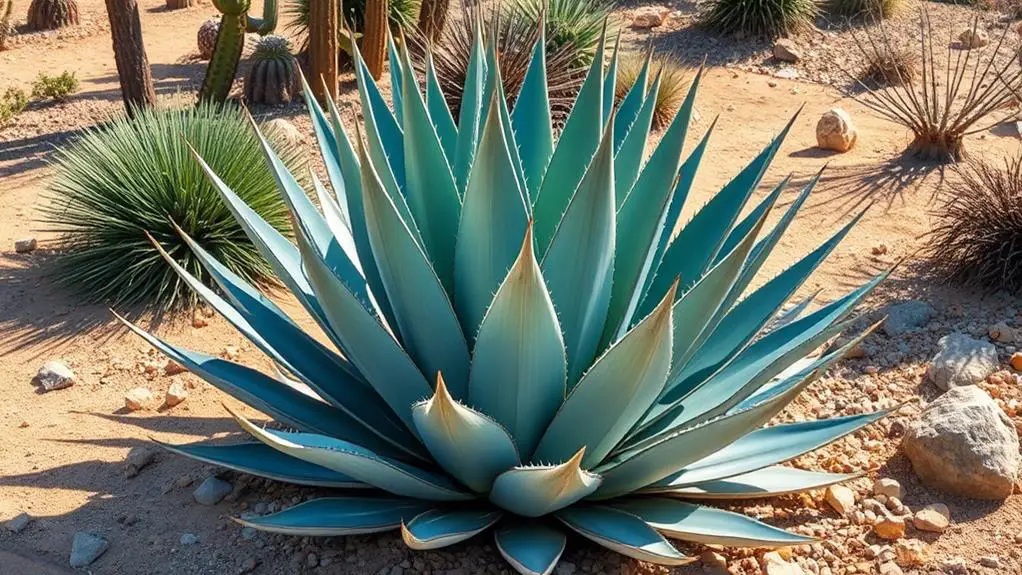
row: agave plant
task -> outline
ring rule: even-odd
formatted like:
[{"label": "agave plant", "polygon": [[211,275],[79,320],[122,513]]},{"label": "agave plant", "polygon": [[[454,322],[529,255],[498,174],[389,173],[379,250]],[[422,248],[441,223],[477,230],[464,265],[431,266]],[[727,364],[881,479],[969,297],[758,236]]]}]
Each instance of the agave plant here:
[{"label": "agave plant", "polygon": [[844,352],[844,348],[805,360],[809,352],[847,327],[846,316],[882,277],[805,316],[805,302],[784,313],[780,309],[847,232],[852,223],[782,273],[740,299],[814,186],[807,185],[769,233],[759,236],[784,182],[739,219],[785,134],[773,141],[672,239],[671,234],[707,146],[707,136],[681,161],[699,78],[647,163],[641,164],[660,82],[646,72],[614,109],[615,60],[606,68],[602,44],[558,141],[551,128],[542,43],[538,41],[520,97],[510,111],[503,98],[496,51],[476,39],[459,124],[450,117],[432,67],[427,65],[423,95],[406,51],[398,57],[396,112],[389,108],[356,50],[353,55],[364,120],[355,134],[346,132],[333,103],[325,113],[310,96],[307,100],[333,193],[313,179],[322,214],[267,145],[264,149],[297,224],[295,246],[268,226],[200,160],[203,167],[249,234],[341,354],[305,334],[273,303],[194,245],[225,295],[209,290],[179,267],[183,278],[281,367],[277,377],[167,343],[133,326],[136,332],[183,366],[289,429],[259,426],[231,411],[256,443],[170,446],[177,453],[265,478],[345,490],[274,514],[238,521],[257,529],[309,537],[399,530],[412,549],[439,549],[493,529],[497,547],[517,572],[550,573],[561,556],[569,530],[632,558],[671,566],[692,560],[664,537],[732,546],[791,546],[812,541],[747,517],[691,502],[773,495],[823,487],[854,476],[799,470],[780,464],[880,419],[879,413],[762,427]]}]

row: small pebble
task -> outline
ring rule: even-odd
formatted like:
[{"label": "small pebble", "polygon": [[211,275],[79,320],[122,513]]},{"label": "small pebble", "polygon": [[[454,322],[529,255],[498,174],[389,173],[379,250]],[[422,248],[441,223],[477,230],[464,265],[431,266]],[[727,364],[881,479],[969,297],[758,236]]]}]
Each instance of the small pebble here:
[{"label": "small pebble", "polygon": [[179,382],[174,382],[169,387],[165,397],[165,405],[168,407],[173,407],[181,403],[187,399],[188,393],[184,386]]},{"label": "small pebble", "polygon": [[197,535],[190,533],[186,533],[181,535],[179,542],[182,545],[193,545],[199,542],[199,538]]},{"label": "small pebble", "polygon": [[124,399],[125,408],[131,411],[135,411],[151,409],[155,403],[155,396],[147,389],[139,387],[131,390],[125,394]]},{"label": "small pebble", "polygon": [[15,241],[15,249],[16,253],[29,253],[33,251],[37,248],[37,240],[33,237],[25,238],[19,239]]},{"label": "small pebble", "polygon": [[201,505],[212,506],[217,504],[233,490],[232,484],[213,477],[209,477],[197,487],[193,494],[194,499]]}]

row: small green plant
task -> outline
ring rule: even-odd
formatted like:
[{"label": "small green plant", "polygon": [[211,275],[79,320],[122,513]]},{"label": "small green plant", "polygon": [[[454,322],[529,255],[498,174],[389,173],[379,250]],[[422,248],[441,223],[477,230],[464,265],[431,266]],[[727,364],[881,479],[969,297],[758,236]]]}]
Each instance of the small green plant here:
[{"label": "small green plant", "polygon": [[[326,112],[308,92],[306,99],[331,188],[315,182],[318,207],[270,149],[265,151],[295,222],[295,245],[274,231],[210,167],[202,166],[240,222],[336,349],[307,334],[267,297],[223,268],[206,251],[167,253],[167,261],[198,257],[223,291],[202,290],[202,296],[296,381],[176,346],[125,322],[134,332],[182,366],[281,424],[266,427],[230,411],[256,442],[168,446],[172,451],[249,474],[339,491],[272,514],[238,520],[258,530],[310,537],[395,532],[414,550],[435,550],[491,532],[496,548],[518,574],[553,573],[572,533],[633,559],[671,566],[697,561],[667,538],[748,548],[810,545],[815,539],[702,503],[816,490],[859,475],[806,471],[782,464],[880,420],[889,410],[801,422],[769,424],[864,336],[817,357],[804,357],[853,323],[847,317],[886,273],[821,308],[774,329],[764,330],[853,226],[854,220],[767,283],[752,283],[816,184],[810,182],[779,218],[769,217],[786,184],[745,209],[793,122],[674,235],[707,141],[705,137],[682,159],[700,76],[646,163],[647,119],[656,97],[639,86],[613,110],[614,76],[604,70],[605,47],[601,42],[565,128],[554,137],[542,48],[534,51],[518,101],[510,110],[496,69],[496,44],[485,49],[477,35],[473,68],[456,134],[432,71],[419,78],[407,54],[400,54],[401,125],[353,50],[359,99],[367,105],[357,137],[345,126],[333,101]],[[202,288],[185,266],[174,266],[183,281]]]},{"label": "small green plant", "polygon": [[28,100],[24,91],[20,89],[11,87],[7,89],[0,100],[0,127],[4,126],[22,111],[24,110],[27,105]]},{"label": "small green plant", "polygon": [[727,34],[742,34],[756,36],[775,37],[795,34],[813,28],[818,11],[817,0],[706,0],[700,16],[703,24],[713,30]]},{"label": "small green plant", "polygon": [[50,76],[44,73],[40,73],[37,78],[32,87],[32,97],[38,99],[50,99],[61,102],[66,100],[68,96],[77,91],[79,87],[79,82],[76,76],[73,72],[66,71],[56,76]]},{"label": "small green plant", "polygon": [[578,51],[578,65],[589,65],[599,42],[604,25],[612,16],[617,0],[516,0],[512,5],[512,18],[519,18],[531,24],[537,23],[541,15],[545,10],[546,28],[546,36],[549,50],[555,50],[563,46],[571,46]]},{"label": "small green plant", "polygon": [[[650,69],[647,73],[660,75],[660,83],[652,120],[653,128],[659,130],[666,127],[683,102],[690,83],[691,71],[687,69],[675,58],[667,54],[655,58],[650,64]],[[631,53],[622,57],[619,65],[615,96],[616,102],[620,103],[638,79],[645,76],[643,72],[646,65],[646,57],[635,53]]]},{"label": "small green plant", "polygon": [[[262,159],[258,137],[238,109],[204,104],[177,110],[138,110],[135,119],[119,118],[102,127],[87,129],[78,141],[55,154],[56,175],[50,189],[51,202],[44,212],[44,222],[62,235],[63,252],[58,261],[57,280],[90,300],[171,310],[190,306],[196,299],[147,239],[148,232],[203,281],[210,280],[173,226],[177,225],[233,272],[256,283],[268,281],[273,275],[192,157],[189,146],[198,151],[269,226],[281,232],[289,228],[287,214],[270,171]],[[279,145],[283,160],[297,170],[301,164],[297,148]]]},{"label": "small green plant", "polygon": [[971,159],[952,167],[957,177],[948,180],[940,204],[934,211],[935,225],[929,237],[926,252],[934,272],[945,280],[990,290],[1004,290],[1016,294],[1022,294],[1022,217],[1022,156],[1016,156],[999,165],[978,159]]}]

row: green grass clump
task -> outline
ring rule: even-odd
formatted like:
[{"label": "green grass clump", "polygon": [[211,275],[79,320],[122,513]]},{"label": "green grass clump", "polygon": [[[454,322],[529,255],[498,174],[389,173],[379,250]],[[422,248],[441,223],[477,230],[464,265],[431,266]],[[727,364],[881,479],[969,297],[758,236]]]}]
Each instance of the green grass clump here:
[{"label": "green grass clump", "polygon": [[[147,231],[188,271],[208,284],[209,277],[172,225],[173,221],[209,253],[241,277],[259,283],[272,282],[271,271],[189,151],[190,144],[228,186],[272,226],[281,232],[289,229],[288,215],[255,133],[238,109],[205,104],[178,110],[153,109],[137,110],[135,119],[119,118],[101,127],[85,130],[77,142],[55,154],[56,175],[50,188],[51,201],[44,210],[43,221],[61,236],[56,280],[85,296],[88,300],[174,311],[195,305],[196,298],[161,257],[145,235]],[[295,173],[301,173],[299,150],[282,144],[277,151]]]},{"label": "green grass clump", "polygon": [[16,88],[8,88],[0,99],[0,127],[4,126],[17,115],[24,110],[27,105],[28,100],[24,91]]},{"label": "green grass clump", "polygon": [[818,6],[815,0],[707,0],[701,14],[702,23],[713,30],[727,34],[738,33],[756,36],[776,37],[790,35],[813,28],[818,11]]},{"label": "green grass clump", "polygon": [[545,5],[546,17],[546,31],[548,50],[560,48],[564,46],[573,46],[579,53],[578,63],[587,65],[592,59],[600,39],[604,23],[611,15],[616,4],[616,0],[517,0],[513,6],[513,16],[531,23],[537,23]]},{"label": "green grass clump", "polygon": [[32,91],[32,97],[39,99],[51,99],[57,101],[64,101],[70,95],[77,91],[80,83],[73,72],[65,71],[58,76],[50,76],[44,73],[40,73],[33,84]]}]

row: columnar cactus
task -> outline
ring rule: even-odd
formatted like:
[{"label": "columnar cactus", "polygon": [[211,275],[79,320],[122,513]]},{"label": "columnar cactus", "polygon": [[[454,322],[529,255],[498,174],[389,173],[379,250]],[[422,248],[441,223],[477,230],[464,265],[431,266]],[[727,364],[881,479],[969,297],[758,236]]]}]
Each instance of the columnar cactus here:
[{"label": "columnar cactus", "polygon": [[334,100],[337,95],[338,71],[338,37],[340,17],[342,10],[342,1],[310,0],[308,18],[310,67],[312,75],[312,88],[316,98],[325,103],[327,99]]},{"label": "columnar cactus", "polygon": [[55,29],[67,26],[79,24],[79,10],[76,0],[31,0],[27,17],[27,22],[30,29],[38,31]]},{"label": "columnar cactus", "polygon": [[290,103],[293,97],[297,93],[298,81],[297,63],[291,53],[291,44],[286,38],[276,35],[269,35],[259,40],[252,55],[254,62],[245,79],[244,92],[246,101],[250,103],[277,105]]},{"label": "columnar cactus", "polygon": [[372,77],[378,81],[382,76],[387,53],[388,23],[388,0],[366,0],[364,34],[361,48],[365,63]]},{"label": "columnar cactus", "polygon": [[14,27],[10,22],[13,9],[13,0],[0,0],[0,10],[2,10],[3,15],[0,19],[0,50],[5,50],[7,38],[14,32]]},{"label": "columnar cactus", "polygon": [[196,0],[165,0],[165,4],[168,10],[173,10],[189,8],[196,4]]},{"label": "columnar cactus", "polygon": [[251,0],[213,0],[213,4],[222,14],[216,41],[199,96],[200,101],[209,101],[224,102],[229,95],[238,64],[244,45],[246,31],[266,35],[274,30],[277,19],[277,7],[276,0],[265,0],[263,19],[248,17]]}]

